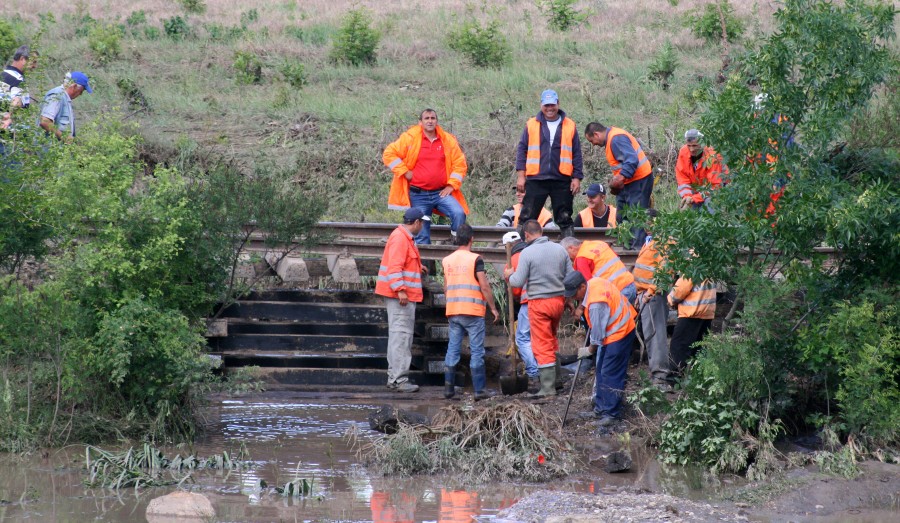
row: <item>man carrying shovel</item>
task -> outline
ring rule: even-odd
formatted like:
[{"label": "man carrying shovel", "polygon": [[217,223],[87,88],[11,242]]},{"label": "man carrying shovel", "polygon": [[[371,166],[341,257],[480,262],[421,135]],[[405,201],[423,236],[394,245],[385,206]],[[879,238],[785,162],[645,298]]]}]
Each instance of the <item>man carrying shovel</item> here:
[{"label": "man carrying shovel", "polygon": [[592,411],[580,414],[581,418],[598,419],[598,426],[602,429],[612,427],[620,418],[628,365],[635,339],[635,322],[636,312],[615,285],[603,278],[596,277],[587,282],[579,271],[573,271],[565,277],[565,297],[573,299],[585,308],[589,332],[589,344],[578,351],[578,358],[586,358],[596,353],[596,389]]}]

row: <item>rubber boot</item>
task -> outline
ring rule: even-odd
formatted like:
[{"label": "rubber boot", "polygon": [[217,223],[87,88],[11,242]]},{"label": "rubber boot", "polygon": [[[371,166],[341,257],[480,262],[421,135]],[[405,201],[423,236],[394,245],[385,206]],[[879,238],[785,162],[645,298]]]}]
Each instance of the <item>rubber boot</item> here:
[{"label": "rubber boot", "polygon": [[475,368],[471,368],[472,378],[474,390],[474,397],[475,401],[491,398],[497,395],[496,391],[485,388],[486,384],[486,371],[484,366]]},{"label": "rubber boot", "polygon": [[537,398],[542,398],[556,395],[555,385],[556,371],[555,367],[548,367],[544,368],[539,368],[539,377],[541,386],[539,391],[532,397]]},{"label": "rubber boot", "polygon": [[445,366],[445,382],[444,397],[449,400],[455,396],[455,380],[456,366]]},{"label": "rubber boot", "polygon": [[559,237],[562,239],[569,237],[574,237],[574,226],[568,226],[570,227],[561,228]]}]

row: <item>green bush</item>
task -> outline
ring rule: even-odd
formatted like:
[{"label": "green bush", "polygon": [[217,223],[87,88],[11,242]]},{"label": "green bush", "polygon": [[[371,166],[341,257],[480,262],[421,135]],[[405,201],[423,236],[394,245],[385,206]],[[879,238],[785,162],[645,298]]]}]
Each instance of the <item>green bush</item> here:
[{"label": "green bush", "polygon": [[658,82],[664,91],[670,86],[670,82],[676,70],[679,65],[679,61],[671,42],[667,42],[654,56],[649,68],[649,79]]},{"label": "green bush", "polygon": [[126,19],[126,24],[131,27],[136,27],[145,24],[147,21],[146,11],[142,10],[136,10],[131,13]]},{"label": "green bush", "polygon": [[167,36],[175,40],[181,40],[187,37],[190,33],[190,27],[185,19],[180,16],[176,16],[163,20],[163,25],[165,33]]},{"label": "green bush", "polygon": [[379,43],[381,35],[372,25],[372,21],[368,12],[362,9],[355,9],[348,12],[343,19],[342,24],[334,38],[333,45],[330,55],[331,60],[338,63],[345,63],[356,66],[374,63],[376,59],[376,49]]},{"label": "green bush", "polygon": [[257,21],[259,17],[257,9],[254,8],[247,11],[241,13],[240,20],[241,27],[245,29],[251,24]]},{"label": "green bush", "polygon": [[546,15],[548,24],[551,28],[557,31],[564,32],[585,23],[590,15],[590,13],[581,12],[574,7],[578,0],[540,0],[537,5]]},{"label": "green bush", "polygon": [[511,49],[501,29],[500,21],[495,17],[484,23],[471,16],[464,21],[451,28],[447,35],[447,45],[453,50],[463,55],[474,65],[480,67],[493,67],[497,68],[509,62],[511,55]]},{"label": "green bush", "polygon": [[235,72],[237,82],[241,84],[259,84],[262,79],[262,62],[254,52],[250,51],[236,51],[234,57],[233,68]]},{"label": "green bush", "polygon": [[298,89],[304,87],[307,83],[307,77],[303,63],[287,60],[279,67],[279,71],[287,82],[293,87]]},{"label": "green bush", "polygon": [[149,40],[158,40],[161,35],[159,28],[152,26],[148,26],[144,28],[144,37]]},{"label": "green bush", "polygon": [[697,11],[692,14],[691,29],[693,34],[711,44],[716,44],[722,42],[723,36],[722,18],[724,18],[725,30],[727,34],[727,41],[732,42],[739,40],[743,36],[744,28],[744,22],[735,15],[733,6],[726,0],[718,0],[717,2],[706,4],[702,13]]},{"label": "green bush", "polygon": [[304,28],[293,26],[289,26],[284,29],[285,34],[304,43],[317,46],[324,46],[328,41],[334,31],[333,26],[323,25],[314,25],[309,27]]},{"label": "green bush", "polygon": [[205,28],[211,40],[220,41],[230,41],[239,38],[245,34],[245,30],[243,27],[235,26],[226,26],[222,24],[214,23],[205,24]]},{"label": "green bush", "polygon": [[121,52],[121,46],[122,32],[120,27],[115,25],[105,25],[97,24],[88,32],[88,45],[99,62],[105,63],[118,58]]},{"label": "green bush", "polygon": [[0,19],[0,61],[4,62],[10,58],[11,58],[15,50],[19,45],[13,28],[5,19]]},{"label": "green bush", "polygon": [[178,0],[178,2],[182,7],[186,13],[191,14],[203,14],[207,8],[206,3],[202,0]]}]

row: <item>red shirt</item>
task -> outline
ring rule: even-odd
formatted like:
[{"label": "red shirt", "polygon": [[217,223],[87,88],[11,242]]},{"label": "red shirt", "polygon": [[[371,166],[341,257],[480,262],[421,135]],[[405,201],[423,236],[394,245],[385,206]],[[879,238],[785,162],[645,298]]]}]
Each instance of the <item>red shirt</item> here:
[{"label": "red shirt", "polygon": [[441,190],[447,186],[447,174],[446,159],[443,145],[439,136],[432,142],[423,132],[421,148],[419,155],[413,170],[413,176],[410,181],[410,185],[426,190]]}]

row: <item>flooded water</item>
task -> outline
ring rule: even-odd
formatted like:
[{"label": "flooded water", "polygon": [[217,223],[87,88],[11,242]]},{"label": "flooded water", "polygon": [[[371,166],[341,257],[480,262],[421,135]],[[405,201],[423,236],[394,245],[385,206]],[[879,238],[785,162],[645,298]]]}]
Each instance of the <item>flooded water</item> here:
[{"label": "flooded water", "polygon": [[[542,485],[491,484],[480,486],[461,485],[446,477],[384,478],[362,467],[344,434],[356,424],[364,441],[378,436],[368,428],[367,416],[385,402],[368,402],[270,397],[219,400],[210,408],[215,427],[191,449],[166,449],[167,455],[192,453],[203,457],[227,451],[234,455],[243,445],[254,465],[246,470],[196,472],[187,489],[206,495],[215,506],[218,522],[323,521],[400,523],[413,521],[470,522],[473,516],[491,516],[536,488],[612,494],[618,486],[641,486],[652,491],[669,491],[677,495],[697,497],[699,491],[708,495],[710,484],[678,474],[660,473],[658,465],[645,454],[635,454],[635,472],[613,475],[602,473],[595,466],[578,478]],[[0,456],[0,521],[71,522],[99,521],[122,522],[145,521],[144,514],[149,500],[175,490],[171,488],[112,491],[84,487],[83,448],[73,447],[30,457]],[[258,487],[263,479],[272,487],[299,477],[313,481],[313,494],[305,499],[287,499]],[[399,407],[432,416],[442,406],[441,402],[393,402]]]}]

